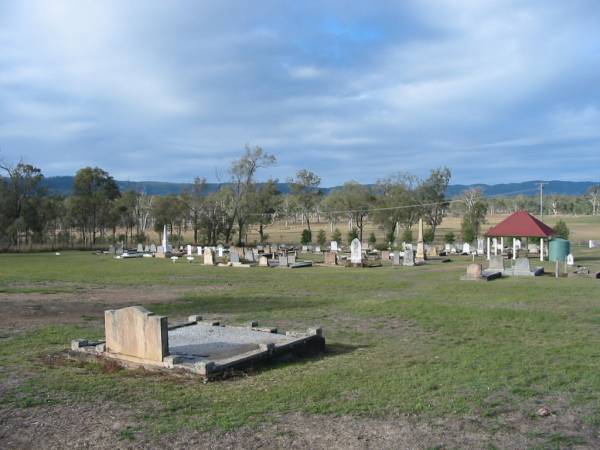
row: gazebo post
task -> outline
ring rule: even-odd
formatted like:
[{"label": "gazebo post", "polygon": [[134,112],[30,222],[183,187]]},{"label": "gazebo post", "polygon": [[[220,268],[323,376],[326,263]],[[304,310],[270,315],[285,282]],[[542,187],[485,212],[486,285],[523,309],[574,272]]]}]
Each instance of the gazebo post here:
[{"label": "gazebo post", "polygon": [[489,261],[491,259],[490,252],[491,249],[490,248],[491,243],[490,242],[490,238],[488,235],[487,240],[487,260]]},{"label": "gazebo post", "polygon": [[542,238],[540,238],[540,261],[544,261],[544,239]]},{"label": "gazebo post", "polygon": [[516,254],[517,250],[516,249],[516,238],[513,237],[513,252],[512,259],[515,260],[516,258]]},{"label": "gazebo post", "polygon": [[501,249],[500,254],[503,255],[504,249],[504,237],[501,237],[500,240],[500,245]]}]

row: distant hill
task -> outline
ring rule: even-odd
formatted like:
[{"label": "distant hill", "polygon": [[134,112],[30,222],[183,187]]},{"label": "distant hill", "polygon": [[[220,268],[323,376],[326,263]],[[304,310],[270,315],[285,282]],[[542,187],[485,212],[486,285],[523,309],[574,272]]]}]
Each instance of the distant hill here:
[{"label": "distant hill", "polygon": [[[480,188],[486,196],[512,196],[521,194],[526,195],[535,195],[539,190],[537,185],[538,181],[528,181],[519,183],[497,184],[492,185],[482,184],[463,185],[459,184],[449,186],[447,193],[449,197],[453,197],[470,188]],[[178,194],[192,187],[192,183],[182,183],[147,181],[116,181],[121,191],[131,190],[144,192],[148,195],[161,195]],[[544,194],[583,195],[591,185],[598,184],[594,182],[547,181],[544,190]],[[51,193],[68,196],[73,190],[73,176],[46,177],[44,183]],[[216,192],[225,183],[206,183],[207,192]],[[281,192],[285,193],[289,192],[289,184],[279,182],[278,187]],[[326,193],[338,187],[322,188],[322,192]]]}]

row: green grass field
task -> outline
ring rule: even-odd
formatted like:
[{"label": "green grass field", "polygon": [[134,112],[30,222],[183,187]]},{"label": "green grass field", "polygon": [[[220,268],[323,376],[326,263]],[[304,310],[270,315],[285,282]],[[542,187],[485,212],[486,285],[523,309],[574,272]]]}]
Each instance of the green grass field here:
[{"label": "green grass field", "polygon": [[[425,421],[447,418],[482,417],[488,427],[508,428],[505,416],[519,414],[531,419],[531,432],[543,447],[562,446],[585,438],[541,432],[543,419],[534,417],[537,406],[546,405],[560,414],[564,411],[577,411],[579,421],[597,432],[600,428],[600,283],[595,279],[507,278],[487,283],[459,282],[469,260],[458,258],[449,264],[422,267],[357,269],[317,267],[297,270],[216,268],[164,260],[117,260],[76,252],[55,256],[51,254],[0,255],[0,295],[15,304],[33,294],[39,304],[78,302],[78,292],[105,286],[142,296],[145,292],[178,290],[168,299],[146,307],[175,320],[193,312],[221,319],[227,323],[240,323],[253,319],[284,330],[322,325],[329,350],[322,356],[294,362],[271,364],[248,375],[206,384],[196,381],[122,370],[112,371],[94,364],[50,364],[45,356],[65,349],[73,338],[102,336],[102,317],[96,311],[70,323],[35,324],[12,329],[6,316],[0,333],[0,408],[22,409],[109,401],[123,404],[135,411],[136,428],[122,433],[124,439],[134,439],[137,431],[160,435],[186,430],[218,431],[258,425],[288,413],[384,418],[408,414]],[[600,253],[581,249],[575,256],[600,270]]]}]

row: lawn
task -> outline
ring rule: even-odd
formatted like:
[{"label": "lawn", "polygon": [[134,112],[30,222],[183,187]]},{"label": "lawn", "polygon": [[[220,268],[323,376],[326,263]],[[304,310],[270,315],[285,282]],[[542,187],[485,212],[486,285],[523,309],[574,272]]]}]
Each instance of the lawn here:
[{"label": "lawn", "polygon": [[[548,406],[556,416],[577,414],[577,424],[592,430],[591,435],[599,436],[600,417],[600,282],[593,279],[507,278],[487,283],[459,282],[469,259],[459,257],[453,263],[411,268],[354,269],[319,267],[295,270],[218,268],[163,260],[116,260],[87,253],[68,252],[58,257],[52,254],[0,255],[0,314],[7,303],[34,302],[44,307],[53,301],[59,309],[79,300],[79,293],[108,286],[139,298],[158,290],[173,294],[147,308],[176,320],[194,312],[232,324],[253,320],[285,330],[322,325],[327,341],[328,353],[310,359],[270,365],[232,379],[204,384],[196,380],[111,369],[97,365],[62,362],[61,358],[47,358],[67,347],[72,338],[102,336],[102,316],[95,310],[70,323],[35,324],[14,329],[8,325],[0,331],[0,408],[15,410],[63,405],[115,402],[135,411],[135,427],[121,431],[121,438],[134,440],[140,432],[159,437],[187,430],[213,432],[258,426],[287,414],[294,414],[386,419],[408,415],[420,421],[480,417],[493,442],[494,430],[510,430],[511,416],[529,419],[527,435],[543,448],[575,443],[593,446],[588,433],[578,434],[578,429],[549,434],[543,419],[534,414],[540,406]],[[600,253],[582,249],[578,255],[593,267],[600,269]]]}]

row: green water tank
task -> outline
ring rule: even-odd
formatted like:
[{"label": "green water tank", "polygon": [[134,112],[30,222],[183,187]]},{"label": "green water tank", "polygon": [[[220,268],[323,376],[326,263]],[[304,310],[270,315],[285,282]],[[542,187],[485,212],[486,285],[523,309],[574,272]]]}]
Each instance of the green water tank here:
[{"label": "green water tank", "polygon": [[570,254],[570,241],[560,238],[555,238],[550,240],[549,245],[549,260],[553,262],[557,261],[564,262],[567,258],[568,254]]}]

